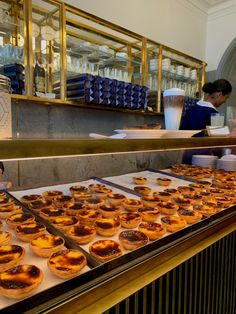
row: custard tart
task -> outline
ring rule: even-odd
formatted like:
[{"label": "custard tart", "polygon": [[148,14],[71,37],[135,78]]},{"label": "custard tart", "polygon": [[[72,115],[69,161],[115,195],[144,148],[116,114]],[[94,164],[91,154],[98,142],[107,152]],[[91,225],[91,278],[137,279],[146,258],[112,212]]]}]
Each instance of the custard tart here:
[{"label": "custard tart", "polygon": [[141,221],[142,220],[141,215],[137,212],[130,212],[126,213],[123,213],[119,215],[120,222],[122,227],[127,229],[131,229],[136,228]]},{"label": "custard tart", "polygon": [[133,177],[132,180],[134,184],[138,185],[142,185],[147,184],[147,178],[146,177],[138,176],[137,177]]},{"label": "custard tart", "polygon": [[48,200],[52,200],[52,201],[56,199],[56,197],[58,197],[63,195],[65,194],[61,191],[55,190],[49,190],[51,191],[46,191],[42,193],[42,194],[44,198],[44,199]]},{"label": "custard tart", "polygon": [[34,221],[34,222],[29,223],[25,223],[21,225],[18,225],[15,229],[15,233],[17,237],[18,238],[24,242],[29,242],[36,237],[45,233],[46,229],[45,225],[39,222]]},{"label": "custard tart", "polygon": [[103,262],[105,262],[122,255],[122,250],[121,246],[118,242],[111,240],[98,240],[90,245],[89,248],[89,253],[94,257]]},{"label": "custard tart", "polygon": [[202,218],[202,214],[199,212],[193,210],[187,209],[179,209],[178,211],[178,215],[185,220],[188,224],[192,224],[197,222],[201,220]]},{"label": "custard tart", "polygon": [[92,226],[80,224],[78,225],[77,225],[68,229],[67,231],[67,235],[71,238],[77,243],[81,245],[84,244],[88,243],[93,239],[96,234],[96,229]]},{"label": "custard tart", "polygon": [[63,279],[67,279],[72,278],[78,275],[81,271],[87,264],[87,260],[83,253],[78,250],[74,249],[67,249],[65,250],[61,250],[54,253],[49,257],[48,262],[48,267],[53,274]]},{"label": "custard tart", "polygon": [[161,222],[168,232],[175,232],[183,228],[187,225],[187,222],[182,218],[178,216],[165,216],[161,218]]},{"label": "custard tart", "polygon": [[109,205],[103,205],[99,207],[99,210],[102,216],[102,217],[107,218],[113,218],[117,217],[120,213],[121,211],[121,207],[117,206]]},{"label": "custard tart", "polygon": [[0,231],[0,246],[4,245],[8,245],[12,240],[12,234],[10,232],[6,231]]},{"label": "custard tart", "polygon": [[62,249],[64,246],[65,242],[63,238],[59,236],[50,234],[44,234],[35,238],[31,241],[29,245],[33,252],[37,255],[43,257],[48,257],[53,253],[57,251]]},{"label": "custard tart", "polygon": [[20,213],[17,213],[12,215],[7,218],[6,222],[10,227],[14,229],[15,228],[19,225],[23,224],[24,223],[30,223],[35,221],[35,217],[31,214],[29,213],[24,212]]},{"label": "custard tart", "polygon": [[18,245],[1,245],[0,248],[0,272],[2,272],[20,263],[21,261],[24,257],[26,252],[24,248]]},{"label": "custard tart", "polygon": [[108,237],[112,236],[120,229],[121,225],[119,220],[115,218],[99,218],[95,221],[94,226],[98,234],[102,236]]},{"label": "custard tart", "polygon": [[161,186],[169,186],[171,184],[172,180],[169,178],[163,178],[165,177],[161,178],[162,177],[155,179],[157,180],[157,184]]},{"label": "custard tart", "polygon": [[110,205],[119,206],[126,197],[125,195],[117,193],[110,193],[112,194],[108,194],[107,196],[108,202],[109,200]]},{"label": "custard tart", "polygon": [[25,204],[28,204],[35,201],[41,200],[43,199],[42,195],[38,194],[30,194],[28,195],[23,195],[20,199],[21,202]]},{"label": "custard tart", "polygon": [[2,219],[6,219],[13,214],[17,213],[21,213],[23,210],[21,206],[19,205],[14,204],[16,203],[13,203],[9,204],[5,206],[1,206],[0,209],[0,218]]},{"label": "custard tart", "polygon": [[56,217],[50,221],[54,227],[58,229],[63,232],[66,232],[69,228],[78,224],[79,220],[77,217],[73,216],[63,216],[59,217]]},{"label": "custard tart", "polygon": [[122,231],[119,235],[119,240],[123,247],[127,250],[131,250],[136,249],[147,244],[149,239],[148,238],[143,232],[136,230],[124,230],[126,231]]},{"label": "custard tart", "polygon": [[43,279],[43,274],[41,270],[37,266],[33,265],[29,265],[25,264],[26,265],[20,265],[13,267],[9,269],[4,272],[0,273],[0,293],[5,296],[12,299],[21,299],[26,297],[32,294],[37,287],[39,286]]},{"label": "custard tart", "polygon": [[143,232],[149,239],[149,240],[153,241],[156,240],[160,238],[166,233],[166,229],[164,228],[162,224],[154,222],[141,222],[138,227],[139,231]]},{"label": "custard tart", "polygon": [[122,205],[126,211],[135,212],[137,212],[142,206],[142,202],[139,200],[138,199],[126,198],[122,203]]}]

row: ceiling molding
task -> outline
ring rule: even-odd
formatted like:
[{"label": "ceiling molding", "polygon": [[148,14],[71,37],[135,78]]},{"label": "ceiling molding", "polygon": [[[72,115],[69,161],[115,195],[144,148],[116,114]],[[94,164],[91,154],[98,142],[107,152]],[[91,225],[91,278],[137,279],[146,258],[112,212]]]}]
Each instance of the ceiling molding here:
[{"label": "ceiling molding", "polygon": [[213,13],[220,12],[218,11],[224,10],[235,5],[236,5],[236,0],[186,0],[190,3],[195,7],[199,8],[202,12],[203,11],[209,15]]}]

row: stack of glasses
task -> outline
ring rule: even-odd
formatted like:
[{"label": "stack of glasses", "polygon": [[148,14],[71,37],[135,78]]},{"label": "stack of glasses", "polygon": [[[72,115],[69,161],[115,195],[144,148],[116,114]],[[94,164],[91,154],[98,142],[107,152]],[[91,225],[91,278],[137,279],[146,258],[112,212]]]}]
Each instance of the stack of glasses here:
[{"label": "stack of glasses", "polygon": [[[146,107],[147,99],[147,93],[148,87],[136,84],[128,83],[121,81],[93,75],[85,73],[86,74],[81,74],[75,77],[69,78],[67,80],[67,99],[73,99],[80,100],[88,103],[99,104],[124,108],[131,109],[143,109]],[[59,96],[60,88],[60,83],[56,82],[54,85],[54,92]]]},{"label": "stack of glasses", "polygon": [[12,64],[8,64],[3,66],[3,74],[9,78],[10,78],[11,82],[11,87],[13,95],[14,94],[25,94],[25,80],[24,67],[22,64],[14,63]]}]

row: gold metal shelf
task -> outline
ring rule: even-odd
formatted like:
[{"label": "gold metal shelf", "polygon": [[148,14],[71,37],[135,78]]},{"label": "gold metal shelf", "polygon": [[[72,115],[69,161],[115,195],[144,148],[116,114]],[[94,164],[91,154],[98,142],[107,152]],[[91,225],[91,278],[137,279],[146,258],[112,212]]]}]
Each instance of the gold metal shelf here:
[{"label": "gold metal shelf", "polygon": [[59,156],[89,155],[96,154],[112,153],[135,152],[172,150],[197,148],[216,147],[236,147],[236,138],[215,138],[186,138],[178,139],[174,138],[170,139],[101,139],[80,138],[76,139],[23,139],[1,140],[0,143],[1,147],[0,160],[9,159],[31,158],[35,158]]}]

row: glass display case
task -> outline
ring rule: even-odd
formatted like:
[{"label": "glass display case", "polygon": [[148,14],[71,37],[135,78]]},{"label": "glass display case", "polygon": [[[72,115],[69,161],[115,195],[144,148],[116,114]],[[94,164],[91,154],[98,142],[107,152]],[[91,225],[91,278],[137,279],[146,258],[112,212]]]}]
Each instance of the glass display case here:
[{"label": "glass display case", "polygon": [[[87,99],[81,97],[81,89],[85,90],[85,86],[81,86],[81,81],[78,77],[85,74],[90,75],[90,82],[97,79],[101,84],[97,90],[97,81],[93,88],[85,93],[94,94],[93,103],[129,109],[148,110],[146,95],[148,89],[152,100],[148,106],[155,112],[161,112],[161,94],[163,90],[172,87],[179,87],[185,90],[188,97],[200,97],[201,86],[204,81],[205,63],[175,50],[88,13],[55,0],[27,0],[17,1],[5,0],[0,2],[0,37],[1,73],[9,76],[12,81],[12,92],[15,98],[22,99],[19,95],[24,95],[23,99],[32,99],[46,102],[50,98],[63,103],[72,104],[86,103]],[[144,86],[140,91],[139,86]]]},{"label": "glass display case", "polygon": [[[66,280],[55,281],[46,268],[46,259],[33,256],[26,242],[26,256],[24,261],[31,257],[31,262],[40,260],[41,267],[45,267],[44,271],[46,275],[42,284],[45,290],[39,290],[34,294],[22,300],[8,301],[6,307],[2,309],[5,313],[24,313],[28,311],[32,313],[48,312],[55,313],[72,312],[91,313],[108,311],[113,314],[114,309],[108,310],[118,303],[116,309],[123,308],[121,303],[126,298],[126,305],[131,308],[140,306],[148,312],[151,307],[156,310],[163,305],[160,300],[172,308],[187,309],[189,313],[195,299],[199,300],[199,294],[201,301],[197,304],[203,313],[206,306],[216,309],[221,306],[227,311],[232,307],[234,296],[234,276],[226,276],[235,272],[235,205],[219,210],[210,216],[205,217],[198,222],[191,224],[180,230],[150,242],[143,246],[126,252],[120,256],[106,262],[98,261],[85,252],[86,248],[83,244],[81,251],[86,255],[88,262],[87,268],[76,277]],[[187,139],[180,141],[164,139],[158,140],[129,140],[126,147],[123,140],[76,140],[72,141],[62,140],[29,140],[1,141],[1,158],[4,162],[6,172],[15,169],[14,177],[18,177],[20,184],[18,189],[13,189],[10,193],[18,205],[21,195],[38,193],[50,189],[65,189],[68,193],[68,187],[76,182],[86,186],[93,182],[103,184],[112,189],[133,198],[140,197],[129,188],[134,186],[130,181],[135,172],[145,174],[149,180],[148,186],[152,180],[152,189],[160,189],[154,179],[163,176],[168,176],[171,180],[185,186],[196,181],[189,178],[160,170],[163,154],[167,165],[177,161],[176,156],[187,148],[193,147],[222,148],[235,148],[235,139],[213,139]],[[82,171],[83,155],[89,162],[86,172],[87,177],[82,180],[63,182],[58,182],[59,176],[62,170],[60,165],[67,165],[63,176],[72,170],[70,166],[76,163]],[[36,219],[44,223],[49,233],[54,233],[65,238],[66,246],[75,249],[79,247],[66,235],[55,229],[49,222],[45,222],[37,211],[33,211]],[[39,167],[44,177],[52,170],[57,169],[57,182],[52,182],[53,185],[44,186],[35,169]],[[96,169],[97,162],[101,168],[106,168],[104,174],[105,178],[88,178],[90,169]],[[129,162],[129,172],[124,169],[124,158],[130,160],[132,154],[141,167],[134,172]],[[143,162],[146,158],[150,159],[150,151],[155,155],[156,169],[144,170]],[[24,172],[28,179],[31,175],[37,178],[38,187],[33,184],[23,189],[24,181]],[[121,155],[122,171],[114,176],[114,169],[118,167],[118,160],[114,158],[114,152]],[[6,303],[6,298],[0,295],[2,308]],[[212,298],[206,298],[209,292],[216,301],[212,302]],[[77,169],[77,179],[82,177]],[[2,230],[7,226],[3,220]],[[179,291],[173,299],[174,291]],[[234,180],[231,172],[231,185]],[[167,275],[167,279],[163,279],[162,275]],[[215,287],[216,277],[219,282]],[[27,206],[23,209],[28,212]],[[224,293],[226,288],[229,293]],[[159,298],[155,295],[158,291]],[[185,289],[186,285],[191,288]],[[105,167],[104,160],[108,166]]]}]

